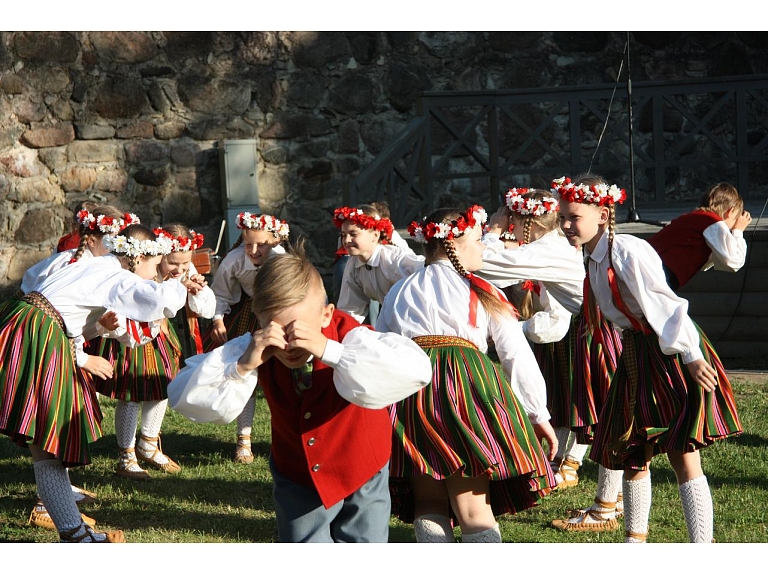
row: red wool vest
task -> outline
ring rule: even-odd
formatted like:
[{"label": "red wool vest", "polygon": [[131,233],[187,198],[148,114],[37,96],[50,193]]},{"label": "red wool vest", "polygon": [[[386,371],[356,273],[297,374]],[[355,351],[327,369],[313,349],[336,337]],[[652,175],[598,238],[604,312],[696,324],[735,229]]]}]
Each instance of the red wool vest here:
[{"label": "red wool vest", "polygon": [[[333,370],[318,359],[314,360],[311,386],[299,396],[295,389],[290,369],[273,357],[259,368],[258,378],[271,412],[272,445],[271,452],[276,469],[290,480],[298,484],[315,488],[324,506],[328,508],[355,492],[388,462],[391,454],[392,428],[387,409],[372,410],[359,407],[348,402],[339,395],[333,383]],[[331,324],[321,332],[329,339],[341,342],[346,334],[361,324],[344,312],[335,309]]]},{"label": "red wool vest", "polygon": [[698,210],[694,210],[675,219],[648,240],[652,247],[656,250],[665,266],[670,269],[677,279],[680,287],[687,283],[701,268],[710,257],[711,250],[704,239],[703,233],[706,228],[722,220],[720,216],[712,212]]}]

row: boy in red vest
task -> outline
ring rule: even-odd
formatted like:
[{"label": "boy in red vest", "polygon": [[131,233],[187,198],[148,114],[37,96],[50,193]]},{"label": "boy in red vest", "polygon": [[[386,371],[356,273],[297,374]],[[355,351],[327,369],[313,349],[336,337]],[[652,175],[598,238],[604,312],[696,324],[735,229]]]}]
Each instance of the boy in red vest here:
[{"label": "boy in red vest", "polygon": [[[328,303],[320,274],[305,256],[302,244],[289,252],[269,259],[255,275],[253,309],[260,328],[227,342],[221,351],[194,357],[173,383],[188,379],[204,386],[228,378],[235,388],[257,378],[271,411],[271,444],[270,465],[274,482],[273,493],[280,542],[387,542],[390,513],[389,468],[393,431],[387,406],[431,382],[432,370],[428,356],[410,339],[395,333],[377,333]],[[385,398],[372,402],[370,391],[377,386],[387,389]],[[394,389],[408,389],[404,395],[395,398],[389,395]]]},{"label": "boy in red vest", "polygon": [[743,200],[734,186],[721,182],[711,187],[704,195],[698,208],[675,219],[648,240],[661,258],[670,287],[675,290],[683,287],[701,268],[705,271],[713,267],[717,270],[737,272],[745,263],[747,246],[742,233],[752,220],[750,213],[744,210]]}]

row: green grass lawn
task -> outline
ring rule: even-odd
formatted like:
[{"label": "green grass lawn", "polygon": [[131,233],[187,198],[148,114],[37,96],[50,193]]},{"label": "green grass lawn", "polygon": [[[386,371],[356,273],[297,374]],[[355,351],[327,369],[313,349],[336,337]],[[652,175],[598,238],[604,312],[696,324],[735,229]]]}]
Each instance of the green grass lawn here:
[{"label": "green grass lawn", "polygon": [[[105,528],[122,528],[131,543],[271,542],[277,539],[271,495],[271,479],[267,462],[269,450],[269,416],[265,401],[259,398],[253,431],[255,463],[247,466],[233,463],[235,426],[198,425],[169,410],[163,426],[163,450],[181,464],[183,470],[175,476],[152,471],[153,481],[140,483],[114,474],[117,452],[114,430],[114,401],[102,399],[104,437],[92,446],[93,465],[71,470],[72,482],[99,494],[99,503],[81,509]],[[715,513],[715,539],[720,543],[741,543],[768,542],[768,384],[768,377],[734,377],[738,408],[746,432],[739,437],[716,444],[702,451],[703,464],[712,490]],[[517,515],[499,517],[504,542],[523,543],[622,542],[623,531],[598,534],[567,534],[548,527],[552,519],[565,517],[568,509],[590,504],[595,494],[597,466],[585,458],[579,486],[547,496],[538,507]],[[33,467],[28,453],[0,435],[0,542],[56,542],[57,533],[26,524],[35,498]],[[649,542],[686,543],[687,534],[674,475],[665,457],[655,457],[652,467],[653,494]],[[412,526],[391,520],[390,542],[414,542]]]}]

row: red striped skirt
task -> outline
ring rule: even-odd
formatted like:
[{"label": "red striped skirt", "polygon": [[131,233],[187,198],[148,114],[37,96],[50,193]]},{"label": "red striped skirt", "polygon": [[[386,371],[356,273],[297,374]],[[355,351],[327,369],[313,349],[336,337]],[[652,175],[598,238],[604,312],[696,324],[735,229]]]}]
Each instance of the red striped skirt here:
[{"label": "red striped skirt", "polygon": [[[224,325],[226,329],[228,341],[245,334],[253,332],[257,327],[257,320],[252,311],[252,298],[243,293],[240,301],[231,308],[230,312],[223,317]],[[211,324],[202,335],[204,348],[204,352],[208,352],[219,346],[212,340],[211,332],[214,324]]]},{"label": "red striped skirt", "polygon": [[135,348],[128,347],[113,339],[99,338],[90,342],[94,347],[93,353],[101,356],[110,361],[114,368],[113,378],[106,380],[93,378],[97,392],[110,398],[133,402],[162,400],[167,398],[167,385],[178,374],[182,355],[181,344],[171,323],[167,322],[168,336],[162,330],[156,339],[142,346]]}]

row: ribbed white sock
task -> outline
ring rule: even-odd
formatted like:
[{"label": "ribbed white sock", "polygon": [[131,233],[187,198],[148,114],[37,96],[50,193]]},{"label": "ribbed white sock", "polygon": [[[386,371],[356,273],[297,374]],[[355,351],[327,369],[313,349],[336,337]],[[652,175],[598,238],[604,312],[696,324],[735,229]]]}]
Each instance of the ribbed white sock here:
[{"label": "ribbed white sock", "polygon": [[[630,481],[625,478],[623,480],[623,489],[625,520],[625,531],[640,534],[647,534],[652,495],[651,490],[651,478],[649,472],[647,476],[641,479]],[[625,538],[625,542],[640,542],[640,540],[629,536]]]},{"label": "ribbed white sock", "polygon": [[711,543],[713,534],[713,508],[711,495],[706,476],[702,476],[692,479],[678,486],[690,542],[695,543]]},{"label": "ribbed white sock", "polygon": [[462,533],[462,542],[467,543],[502,543],[502,539],[498,523],[492,527],[478,533],[466,534]]},{"label": "ribbed white sock", "polygon": [[237,432],[238,436],[250,436],[252,430],[253,420],[255,412],[255,403],[256,399],[255,396],[249,399],[244,407],[242,412],[236,417],[237,427]]},{"label": "ribbed white sock", "polygon": [[67,472],[59,459],[44,459],[34,462],[33,466],[38,494],[55,525],[59,532],[75,529],[82,523],[81,514],[76,504]]},{"label": "ribbed white sock", "polygon": [[140,403],[119,400],[116,407],[115,414],[115,429],[117,442],[120,449],[126,449],[135,447],[136,436],[136,432],[140,407]]},{"label": "ribbed white sock", "polygon": [[[141,436],[151,438],[158,438],[164,418],[168,399],[159,401],[145,401],[141,402],[142,417],[141,430]],[[169,462],[169,458],[161,452],[156,452],[157,446],[157,440],[153,442],[146,441],[140,438],[138,448],[148,456],[154,453],[153,461],[161,465]]]},{"label": "ribbed white sock", "polygon": [[441,514],[425,514],[415,518],[413,523],[416,541],[418,543],[451,543],[455,542],[452,525],[449,517]]},{"label": "ribbed white sock", "polygon": [[615,502],[618,498],[618,494],[622,488],[623,471],[619,470],[611,470],[599,465],[598,470],[598,479],[596,493],[596,498],[606,502]]}]

